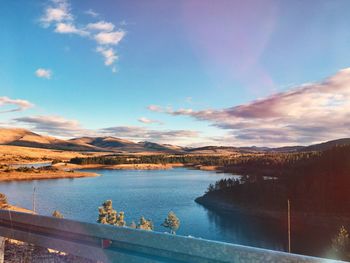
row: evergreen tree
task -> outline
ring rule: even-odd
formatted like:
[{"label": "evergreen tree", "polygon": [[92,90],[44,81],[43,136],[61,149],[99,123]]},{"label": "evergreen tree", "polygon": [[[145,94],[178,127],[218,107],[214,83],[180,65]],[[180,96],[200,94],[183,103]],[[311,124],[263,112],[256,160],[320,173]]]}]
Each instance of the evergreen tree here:
[{"label": "evergreen tree", "polygon": [[174,212],[170,211],[168,214],[167,218],[164,221],[162,225],[162,226],[170,229],[170,233],[172,234],[176,234],[177,229],[180,227],[180,221]]},{"label": "evergreen tree", "polygon": [[52,214],[53,217],[59,218],[63,218],[63,216],[58,210],[54,210],[54,212]]},{"label": "evergreen tree", "polygon": [[153,224],[151,220],[148,220],[146,219],[142,216],[140,219],[140,221],[137,227],[139,229],[145,230],[149,230],[150,231],[154,229],[154,228]]},{"label": "evergreen tree", "polygon": [[2,193],[0,193],[0,207],[2,207],[2,208],[7,206],[8,205],[8,201],[6,195]]},{"label": "evergreen tree", "polygon": [[346,230],[344,226],[341,226],[338,233],[332,240],[332,246],[334,253],[335,251],[336,256],[340,258],[341,259],[346,260],[350,259],[350,245],[349,234],[347,230]]},{"label": "evergreen tree", "polygon": [[100,208],[99,206],[99,216],[97,221],[98,223],[107,224],[118,226],[125,226],[126,224],[124,218],[124,212],[119,212],[119,213],[115,210],[113,209],[112,202],[111,200],[108,200],[104,202]]}]

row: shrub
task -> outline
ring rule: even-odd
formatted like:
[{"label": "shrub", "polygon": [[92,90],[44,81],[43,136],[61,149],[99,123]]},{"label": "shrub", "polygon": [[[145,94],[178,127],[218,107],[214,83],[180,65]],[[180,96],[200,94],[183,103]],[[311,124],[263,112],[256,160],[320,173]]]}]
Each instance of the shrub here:
[{"label": "shrub", "polygon": [[137,227],[139,229],[146,230],[150,231],[154,229],[154,226],[151,220],[148,220],[146,219],[142,216],[140,219],[140,221]]},{"label": "shrub", "polygon": [[175,233],[180,226],[180,221],[174,212],[170,211],[168,214],[167,218],[164,221],[162,225],[162,226],[170,229],[170,233],[172,234],[176,234]]},{"label": "shrub", "polygon": [[59,218],[63,218],[63,215],[57,210],[55,210],[52,215],[54,217]]},{"label": "shrub", "polygon": [[113,209],[112,202],[111,200],[108,200],[104,202],[100,208],[99,206],[99,216],[97,221],[98,223],[114,225],[119,226],[125,226],[126,224],[124,220],[124,212],[119,212],[119,213],[115,210]]},{"label": "shrub", "polygon": [[346,230],[344,226],[341,226],[338,233],[332,240],[332,248],[336,256],[340,259],[346,260],[350,259],[350,245],[349,234],[347,230]]},{"label": "shrub", "polygon": [[2,193],[0,193],[0,207],[4,207],[8,205],[8,201],[6,195]]}]

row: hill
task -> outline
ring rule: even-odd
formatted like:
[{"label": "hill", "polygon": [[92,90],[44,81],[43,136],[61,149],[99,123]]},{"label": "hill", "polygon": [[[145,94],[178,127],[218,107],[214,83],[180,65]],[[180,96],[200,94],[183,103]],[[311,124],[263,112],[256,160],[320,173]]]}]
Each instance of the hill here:
[{"label": "hill", "polygon": [[246,153],[276,152],[280,153],[287,152],[296,152],[323,151],[331,148],[335,146],[350,145],[350,138],[334,140],[323,143],[306,146],[288,146],[276,148],[262,147],[252,146],[248,147],[214,146],[192,147],[184,147],[168,144],[161,144],[147,141],[137,142],[109,136],[107,137],[83,137],[66,140],[60,139],[50,136],[43,136],[25,129],[13,128],[0,128],[0,145],[12,145],[17,146],[39,148],[72,151],[86,151],[124,153],[141,153],[150,154],[154,153],[175,154],[200,154],[211,155],[209,154],[220,155]]},{"label": "hill", "polygon": [[183,148],[176,146],[159,144],[150,142],[140,142],[138,143],[123,139],[112,137],[84,137],[65,140],[49,136],[43,136],[25,129],[13,128],[0,128],[0,145],[7,145],[27,147],[72,151],[90,151],[101,152],[130,153],[179,153],[183,152]]},{"label": "hill", "polygon": [[84,145],[55,138],[55,137],[39,135],[39,134],[23,129],[16,129],[0,128],[0,145],[8,145],[28,147],[50,149],[64,150],[75,151],[94,151],[99,150],[94,147],[89,145]]},{"label": "hill", "polygon": [[302,148],[301,151],[324,151],[332,148],[336,146],[339,146],[350,145],[350,138],[342,138],[344,139],[339,139],[326,142],[318,144],[316,144],[305,147]]},{"label": "hill", "polygon": [[246,153],[270,152],[282,153],[301,152],[324,151],[332,148],[335,146],[339,146],[350,145],[350,138],[342,138],[344,139],[339,139],[325,142],[323,143],[306,146],[299,146],[301,145],[293,146],[286,146],[273,148],[269,147],[258,147],[254,146],[246,147],[217,146],[208,146],[193,148],[189,148],[186,150],[188,153],[199,154],[223,154]]}]

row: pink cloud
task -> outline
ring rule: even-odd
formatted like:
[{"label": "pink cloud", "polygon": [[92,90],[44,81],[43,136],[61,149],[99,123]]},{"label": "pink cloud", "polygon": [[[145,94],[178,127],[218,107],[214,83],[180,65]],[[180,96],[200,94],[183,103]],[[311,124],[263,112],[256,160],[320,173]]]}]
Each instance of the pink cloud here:
[{"label": "pink cloud", "polygon": [[231,137],[235,140],[245,140],[255,144],[266,145],[270,145],[294,143],[310,143],[345,137],[349,137],[350,127],[350,68],[339,71],[334,75],[327,79],[318,83],[311,83],[299,86],[285,92],[276,93],[276,94],[244,104],[223,109],[209,109],[196,111],[191,109],[182,109],[178,110],[166,109],[157,106],[156,111],[178,116],[180,115],[189,116],[199,120],[208,122],[212,125],[228,131]]}]

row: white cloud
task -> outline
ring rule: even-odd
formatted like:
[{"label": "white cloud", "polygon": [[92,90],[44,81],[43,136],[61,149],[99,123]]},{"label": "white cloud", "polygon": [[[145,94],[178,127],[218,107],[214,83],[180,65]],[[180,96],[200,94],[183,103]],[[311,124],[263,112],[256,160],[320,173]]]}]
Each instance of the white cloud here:
[{"label": "white cloud", "polygon": [[81,29],[76,28],[75,25],[74,25],[70,23],[57,23],[54,31],[57,33],[66,34],[77,34],[82,36],[86,36],[90,33]]},{"label": "white cloud", "polygon": [[35,75],[40,78],[42,78],[51,79],[52,75],[52,71],[49,69],[39,68],[35,71]]},{"label": "white cloud", "polygon": [[124,35],[124,31],[118,31],[116,32],[101,32],[95,35],[94,38],[99,45],[96,49],[97,52],[101,54],[104,58],[104,62],[106,66],[111,66],[113,74],[114,73],[118,72],[115,66],[115,61],[117,61],[118,57],[114,48],[111,47],[111,45],[116,45],[123,39]]},{"label": "white cloud", "polygon": [[33,104],[26,100],[18,99],[12,99],[8,97],[0,97],[0,109],[1,107],[10,106],[14,106],[14,108],[5,110],[0,110],[0,113],[14,112],[21,111],[34,107],[34,104]]},{"label": "white cloud", "polygon": [[67,1],[65,0],[53,0],[51,1],[52,5],[48,6],[44,11],[44,15],[40,18],[40,20],[43,26],[47,27],[52,23],[54,22],[71,21],[73,20],[73,16],[70,12],[70,7]]},{"label": "white cloud", "polygon": [[87,130],[83,129],[80,125],[78,121],[74,120],[68,120],[62,117],[58,116],[30,116],[28,117],[20,117],[13,120],[19,123],[23,123],[30,126],[30,128],[36,130],[34,131],[43,132],[52,135],[64,137],[82,136],[87,135],[92,133]]},{"label": "white cloud", "polygon": [[113,23],[103,21],[100,21],[95,23],[90,23],[85,27],[90,30],[103,31],[109,32],[114,30],[115,26]]},{"label": "white cloud", "polygon": [[95,35],[95,39],[99,45],[117,45],[123,38],[125,34],[125,32],[123,31],[117,31],[113,32],[101,32]]},{"label": "white cloud", "polygon": [[146,124],[155,124],[153,123],[159,124],[163,124],[161,121],[157,120],[150,119],[145,117],[142,117],[137,120],[140,122]]},{"label": "white cloud", "polygon": [[91,9],[90,9],[86,11],[85,10],[85,14],[89,15],[94,18],[98,17],[100,15],[98,13]]},{"label": "white cloud", "polygon": [[209,109],[197,111],[190,109],[178,109],[180,110],[167,109],[154,105],[149,106],[148,109],[152,111],[161,112],[176,116],[190,116],[198,120],[209,122],[214,126],[229,131],[232,141],[244,141],[250,144],[273,146],[291,144],[307,144],[345,137],[349,137],[350,131],[350,68],[339,71],[333,76],[319,83],[311,83],[299,86],[287,91],[274,94],[268,97],[253,101],[249,103],[222,109]]},{"label": "white cloud", "polygon": [[163,112],[163,108],[157,105],[150,105],[147,107],[150,111],[157,112]]},{"label": "white cloud", "polygon": [[112,48],[98,47],[97,47],[96,51],[100,53],[104,57],[105,61],[105,65],[109,66],[113,64],[118,58],[118,56],[117,56]]},{"label": "white cloud", "polygon": [[[124,37],[126,33],[121,29],[114,31],[115,27],[113,23],[105,21],[91,22],[84,25],[77,26],[76,20],[71,11],[70,3],[66,0],[51,0],[44,10],[44,13],[40,19],[41,24],[46,28],[53,25],[55,33],[66,34],[73,34],[93,40],[98,44],[97,52],[103,56],[105,65],[110,67],[113,73],[117,72],[115,64],[118,58],[115,48]],[[83,12],[92,17],[98,17],[99,14],[90,9],[90,10]]]},{"label": "white cloud", "polygon": [[200,138],[200,133],[196,131],[190,130],[155,130],[137,126],[115,126],[117,127],[112,127],[101,129],[100,132],[105,135],[110,136],[119,137],[135,141],[150,141],[160,143],[167,143],[171,142],[171,144],[180,144],[184,145],[185,144],[192,143]]}]

